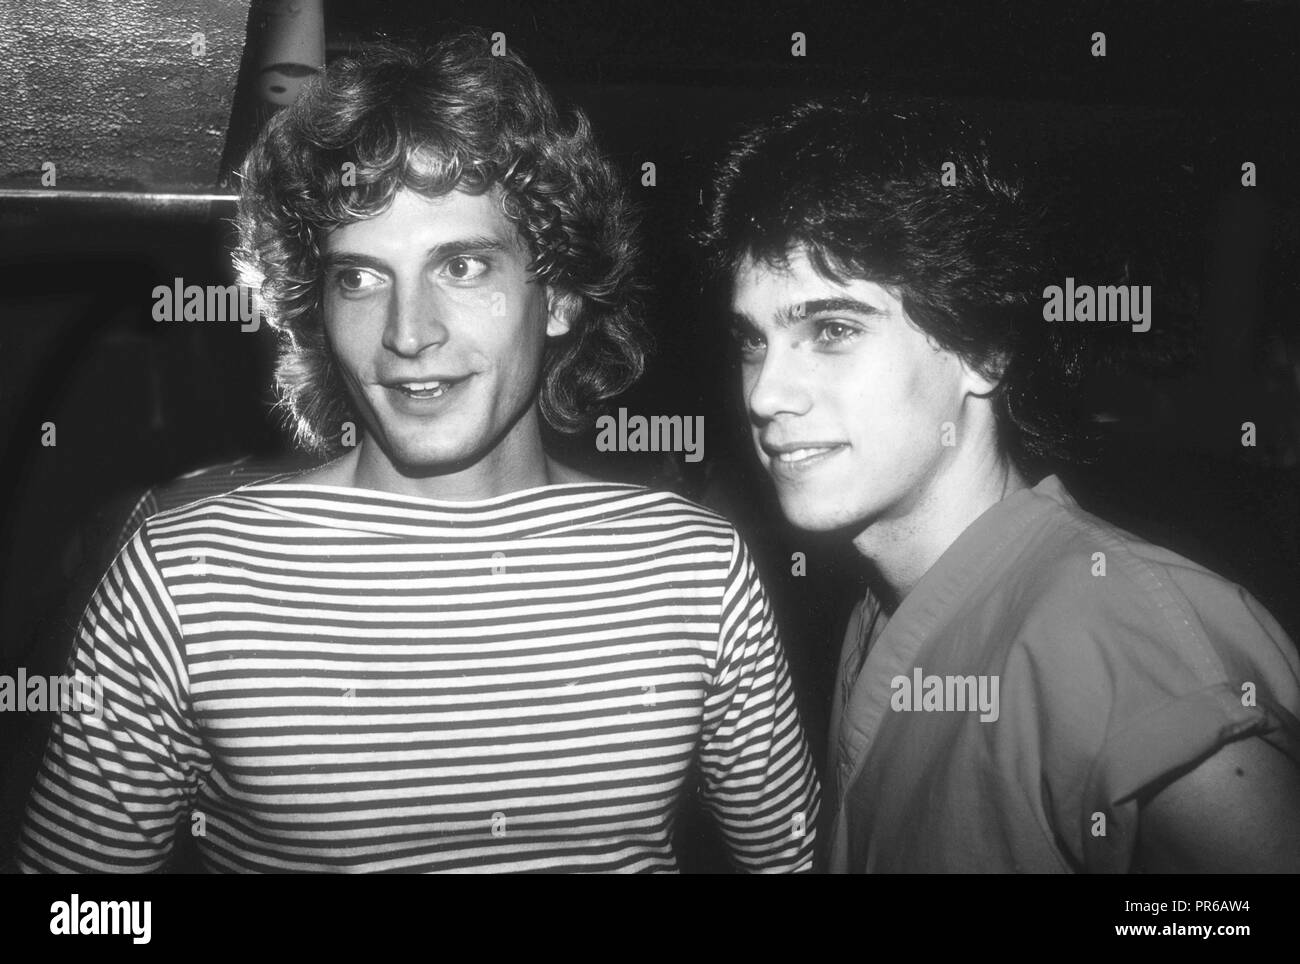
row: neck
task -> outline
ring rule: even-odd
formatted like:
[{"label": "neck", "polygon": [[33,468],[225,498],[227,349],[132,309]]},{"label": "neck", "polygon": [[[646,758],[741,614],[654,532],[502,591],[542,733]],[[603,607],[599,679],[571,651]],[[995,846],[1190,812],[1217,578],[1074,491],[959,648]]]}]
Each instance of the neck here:
[{"label": "neck", "polygon": [[516,491],[551,484],[555,474],[543,448],[535,412],[530,412],[489,452],[473,463],[447,472],[414,471],[394,463],[372,436],[367,435],[355,451],[344,457],[339,466],[339,474],[345,485],[444,501],[473,501],[489,499]]},{"label": "neck", "polygon": [[889,518],[875,521],[854,538],[854,546],[875,570],[875,583],[883,593],[885,603],[890,609],[900,604],[925,574],[977,518],[1008,495],[1027,486],[1027,481],[990,443],[964,453],[959,449],[944,470],[935,474],[902,512]]}]

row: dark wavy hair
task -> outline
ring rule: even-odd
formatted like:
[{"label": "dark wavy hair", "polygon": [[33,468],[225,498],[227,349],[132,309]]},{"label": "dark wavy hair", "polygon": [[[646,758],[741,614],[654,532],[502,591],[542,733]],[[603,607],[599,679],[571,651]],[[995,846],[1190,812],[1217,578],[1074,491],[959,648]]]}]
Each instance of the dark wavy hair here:
[{"label": "dark wavy hair", "polygon": [[[819,274],[839,283],[858,278],[883,285],[896,294],[910,319],[939,345],[999,382],[995,394],[999,444],[1017,466],[1028,469],[1045,460],[1070,457],[1076,424],[1072,389],[1081,374],[1079,343],[1065,331],[1042,321],[1042,290],[1057,268],[1045,224],[1050,209],[1032,200],[1014,166],[996,164],[985,133],[950,108],[897,106],[864,100],[803,104],[743,135],[716,169],[706,224],[696,235],[718,280],[727,285],[746,258],[777,267],[802,247]],[[941,179],[950,161],[956,184],[946,187]]]},{"label": "dark wavy hair", "polygon": [[[635,216],[619,177],[598,151],[585,115],[576,108],[563,116],[535,75],[513,52],[494,56],[486,35],[465,31],[427,48],[380,42],[335,62],[305,87],[299,99],[267,123],[243,163],[235,263],[242,282],[260,293],[260,308],[282,338],[275,385],[299,444],[325,455],[339,452],[342,423],[357,416],[326,337],[322,321],[321,245],[330,229],[383,213],[402,187],[435,197],[457,189],[477,194],[499,187],[503,211],[531,249],[530,274],[575,306],[568,335],[547,342],[539,399],[543,419],[555,430],[571,434],[588,425],[599,404],[625,390],[642,375],[649,343],[643,322]],[[344,164],[355,164],[355,186],[343,184]]]}]

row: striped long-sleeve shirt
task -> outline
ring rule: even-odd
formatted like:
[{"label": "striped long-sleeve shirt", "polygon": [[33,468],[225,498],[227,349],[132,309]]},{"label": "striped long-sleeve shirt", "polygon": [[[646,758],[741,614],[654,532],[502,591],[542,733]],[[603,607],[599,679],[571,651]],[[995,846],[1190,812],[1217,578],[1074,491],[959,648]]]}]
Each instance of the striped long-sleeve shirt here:
[{"label": "striped long-sleeve shirt", "polygon": [[164,513],[147,521],[117,557],[82,619],[69,671],[103,681],[103,713],[67,712],[57,718],[24,822],[19,865],[26,870],[148,871],[165,864],[180,817],[209,869],[230,871],[675,870],[672,823],[694,767],[706,808],[715,816],[737,865],[748,870],[791,871],[810,867],[819,792],[768,603],[743,542],[725,520],[674,495],[618,484],[557,484],[476,502],[446,502],[360,490],[272,480]]}]

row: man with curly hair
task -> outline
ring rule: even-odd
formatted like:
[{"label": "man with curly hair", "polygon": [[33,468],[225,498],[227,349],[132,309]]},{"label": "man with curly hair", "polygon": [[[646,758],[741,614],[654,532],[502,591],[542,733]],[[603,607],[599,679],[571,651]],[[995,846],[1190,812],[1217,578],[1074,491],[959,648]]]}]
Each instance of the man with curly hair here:
[{"label": "man with curly hair", "polygon": [[334,460],[304,473],[256,483],[148,518],[116,559],[81,622],[72,671],[105,680],[103,717],[60,716],[26,814],[19,865],[28,870],[157,870],[167,862],[179,821],[208,869],[232,871],[669,871],[679,868],[672,833],[682,797],[695,785],[741,870],[808,870],[819,794],[768,604],[744,544],[725,520],[674,495],[580,477],[546,457],[541,424],[571,432],[641,373],[644,353],[629,202],[579,112],[564,118],[530,70],[513,55],[493,56],[485,39],[467,33],[427,50],[380,45],[335,63],[265,129],[244,163],[238,263],[283,341],[276,383],[300,442]]},{"label": "man with curly hair", "polygon": [[1045,321],[1043,293],[1062,280],[1051,256],[1040,206],[978,128],[938,107],[921,108],[867,102],[804,105],[753,130],[720,166],[705,236],[714,266],[727,289],[754,445],[789,520],[804,530],[842,534],[870,567],[871,587],[847,627],[835,693],[827,767],[830,870],[841,872],[1296,871],[1300,863],[1300,660],[1280,625],[1241,587],[1082,511],[1046,464],[1067,443],[1075,357],[1059,323]]}]

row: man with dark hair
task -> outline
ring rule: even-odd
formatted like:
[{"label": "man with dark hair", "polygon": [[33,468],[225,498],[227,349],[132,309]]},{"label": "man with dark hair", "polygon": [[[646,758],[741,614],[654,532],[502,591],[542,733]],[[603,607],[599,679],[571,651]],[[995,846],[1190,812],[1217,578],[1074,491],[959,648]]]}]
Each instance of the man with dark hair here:
[{"label": "man with dark hair", "polygon": [[1043,242],[1042,212],[974,127],[933,112],[866,103],[805,105],[750,132],[719,168],[704,241],[728,290],[754,444],[789,519],[804,530],[843,533],[871,567],[872,588],[852,616],[839,667],[828,760],[830,870],[839,871],[1300,871],[1300,666],[1293,643],[1255,599],[1219,576],[1085,513],[1041,463],[1063,446],[1074,357],[1044,312],[1040,291],[1057,282]]},{"label": "man with dark hair", "polygon": [[334,460],[305,473],[256,483],[148,518],[117,558],[82,619],[72,669],[105,680],[103,719],[65,713],[57,722],[25,820],[19,863],[25,870],[156,870],[166,863],[179,817],[208,869],[238,871],[675,870],[674,817],[694,780],[741,870],[794,871],[809,868],[819,793],[767,601],[743,542],[722,518],[670,494],[580,477],[546,457],[541,423],[569,432],[640,374],[644,351],[628,200],[580,114],[564,119],[530,70],[515,55],[493,56],[485,38],[463,34],[426,51],[380,46],[334,64],[264,130],[244,165],[238,262],[283,341],[276,381],[300,442]]}]

